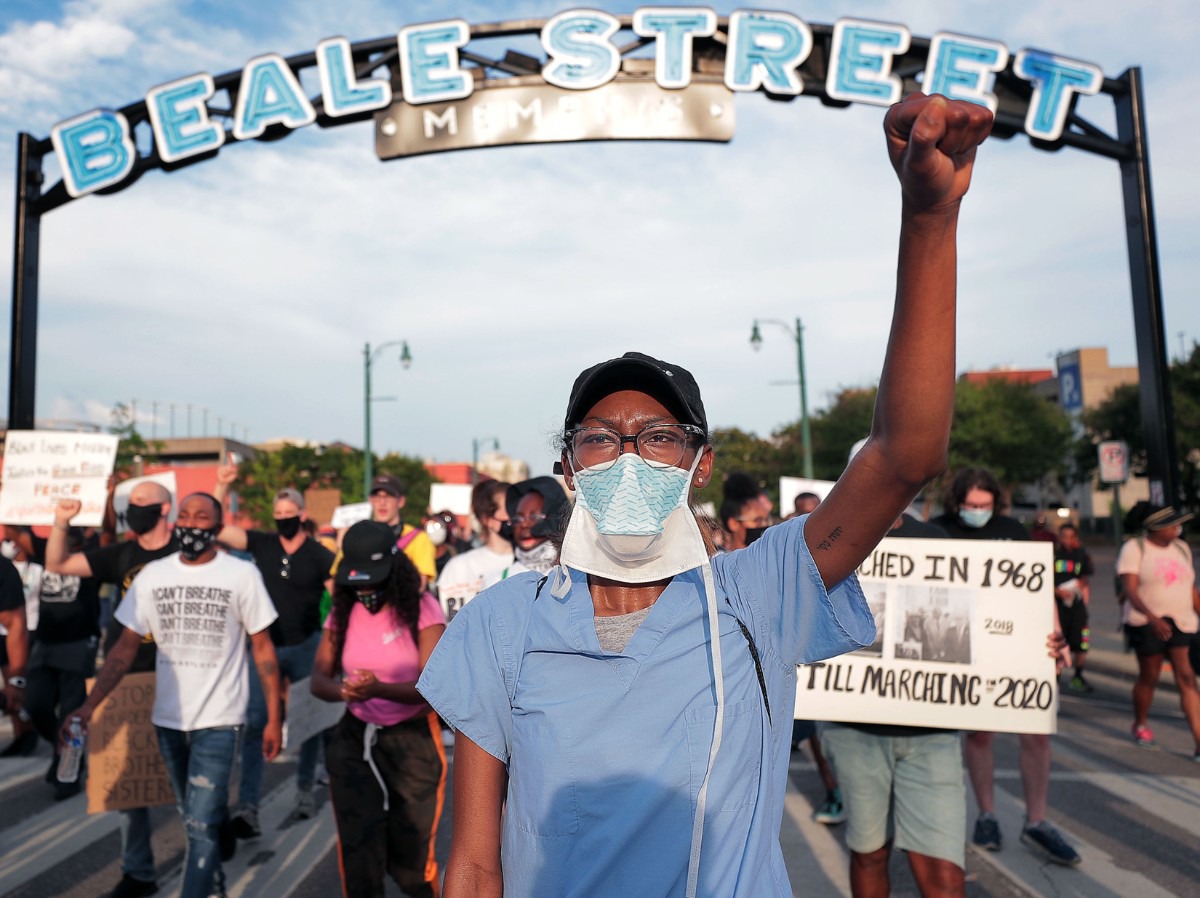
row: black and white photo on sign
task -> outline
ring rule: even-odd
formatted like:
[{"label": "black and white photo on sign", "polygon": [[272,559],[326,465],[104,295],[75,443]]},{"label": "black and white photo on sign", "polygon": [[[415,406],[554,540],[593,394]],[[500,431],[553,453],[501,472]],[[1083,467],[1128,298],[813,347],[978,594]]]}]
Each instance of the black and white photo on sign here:
[{"label": "black and white photo on sign", "polygon": [[899,632],[894,645],[895,657],[915,660],[970,664],[973,658],[971,647],[971,614],[976,602],[976,590],[969,588],[896,584],[896,615]]}]

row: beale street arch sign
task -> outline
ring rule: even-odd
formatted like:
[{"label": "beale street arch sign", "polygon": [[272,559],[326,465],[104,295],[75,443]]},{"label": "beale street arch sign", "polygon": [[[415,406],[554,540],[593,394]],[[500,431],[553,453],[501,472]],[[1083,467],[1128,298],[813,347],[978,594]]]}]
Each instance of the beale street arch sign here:
[{"label": "beale street arch sign", "polygon": [[[8,427],[32,429],[34,420],[40,216],[82,197],[124,190],[152,170],[170,171],[213,158],[229,143],[279,139],[299,128],[373,121],[379,158],[506,144],[612,139],[731,140],[736,92],[762,92],[775,101],[810,96],[833,108],[858,103],[887,106],[916,89],[980,103],[996,113],[995,137],[1026,135],[1039,150],[1071,147],[1117,160],[1121,175],[1151,496],[1155,501],[1176,502],[1178,479],[1140,67],[1108,78],[1096,64],[1026,47],[1015,52],[996,40],[944,32],[922,39],[901,24],[844,17],[832,25],[811,24],[785,12],[739,10],[722,17],[705,7],[642,7],[623,17],[589,9],[568,9],[548,19],[472,25],[458,19],[403,26],[395,36],[354,42],[338,36],[321,40],[313,51],[285,58],[268,52],[223,75],[196,73],[152,88],[144,99],[118,109],[93,109],[54,125],[48,138],[18,134]],[[1077,101],[1084,95],[1102,95],[1112,100],[1118,134],[1111,135],[1077,112]],[[304,90],[301,79],[320,86],[314,96]],[[46,188],[47,166],[59,179]]]}]

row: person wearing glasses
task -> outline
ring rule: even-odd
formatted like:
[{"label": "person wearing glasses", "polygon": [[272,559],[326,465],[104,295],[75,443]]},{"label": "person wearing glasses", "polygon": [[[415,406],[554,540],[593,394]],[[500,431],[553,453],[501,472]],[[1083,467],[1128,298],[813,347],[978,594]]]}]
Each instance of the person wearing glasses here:
[{"label": "person wearing glasses", "polygon": [[512,527],[515,562],[504,574],[505,578],[521,572],[534,571],[543,574],[548,572],[557,561],[559,546],[558,538],[570,507],[560,484],[552,477],[541,475],[509,486],[506,496],[506,506]]},{"label": "person wearing glasses", "polygon": [[[290,486],[275,493],[273,504],[274,531],[245,530],[232,524],[222,527],[218,540],[231,549],[248,552],[262,576],[267,592],[279,615],[269,630],[282,677],[293,683],[311,675],[321,635],[320,605],[335,555],[309,535],[303,523],[308,519],[304,496]],[[262,738],[268,715],[262,685],[254,671],[250,671],[247,719],[241,746],[241,767],[237,806],[232,816],[232,830],[239,839],[256,839],[262,834],[258,814],[264,772]],[[320,734],[308,738],[301,746],[296,775],[296,796],[293,816],[299,820],[313,817],[316,809],[313,791],[320,751]],[[218,469],[219,500],[237,478],[237,465],[223,465]]]},{"label": "person wearing glasses", "polygon": [[417,689],[455,730],[454,834],[445,882],[445,898],[515,895],[597,896],[791,896],[779,835],[783,814],[798,663],[816,662],[872,643],[875,623],[854,572],[922,487],[944,469],[953,410],[957,215],[972,173],[975,150],[990,130],[992,115],[983,106],[914,94],[889,110],[883,130],[902,187],[901,230],[895,309],[871,435],[822,504],[811,514],[770,528],[747,548],[715,556],[689,503],[692,491],[713,477],[714,459],[700,387],[685,368],[637,352],[602,362],[578,375],[566,404],[559,465],[576,497],[555,568],[503,580],[473,600],[452,621],[417,682]]}]

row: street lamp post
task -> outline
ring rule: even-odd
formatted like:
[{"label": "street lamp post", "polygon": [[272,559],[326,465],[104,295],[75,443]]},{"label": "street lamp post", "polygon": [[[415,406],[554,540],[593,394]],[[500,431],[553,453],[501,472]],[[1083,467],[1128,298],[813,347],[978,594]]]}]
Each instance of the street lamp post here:
[{"label": "street lamp post", "polygon": [[473,447],[471,477],[471,482],[472,486],[476,485],[478,478],[478,469],[479,451],[481,445],[491,441],[493,450],[499,450],[500,447],[498,437],[486,437],[482,438],[473,438]]},{"label": "street lamp post", "polygon": [[[774,324],[784,329],[794,340],[796,347],[800,404],[803,463],[803,476],[808,479],[813,479],[812,444],[806,390],[805,368],[803,344],[803,326],[800,318],[796,318],[794,329],[785,322],[777,319],[761,319],[762,323]],[[760,350],[763,339],[759,329],[760,320],[756,319],[753,325],[750,343],[755,351]]]},{"label": "street lamp post", "polygon": [[406,340],[388,341],[378,346],[373,351],[369,342],[364,345],[363,353],[364,375],[364,502],[369,496],[371,482],[373,478],[373,457],[371,445],[371,427],[372,401],[381,401],[395,397],[373,397],[371,385],[371,368],[376,356],[386,348],[401,345],[400,363],[406,371],[412,363],[412,357]]}]

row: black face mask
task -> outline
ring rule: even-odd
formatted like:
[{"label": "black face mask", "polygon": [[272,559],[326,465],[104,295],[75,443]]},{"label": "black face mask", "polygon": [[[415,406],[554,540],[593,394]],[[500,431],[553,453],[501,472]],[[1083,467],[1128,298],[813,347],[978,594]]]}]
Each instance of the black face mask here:
[{"label": "black face mask", "polygon": [[745,535],[746,543],[747,547],[761,537],[767,528],[768,527],[752,527],[746,528]]},{"label": "black face mask", "polygon": [[367,611],[373,615],[377,613],[381,608],[383,604],[383,594],[377,589],[363,590],[358,591],[357,598]]},{"label": "black face mask", "polygon": [[512,543],[514,539],[513,530],[513,526],[511,521],[505,521],[500,524],[499,536],[508,542]]},{"label": "black face mask", "polygon": [[128,528],[137,535],[143,535],[153,530],[162,517],[162,508],[161,504],[148,505],[142,506],[131,504],[126,509],[125,518]]},{"label": "black face mask", "polygon": [[285,539],[290,539],[296,536],[300,529],[301,525],[301,520],[299,516],[291,516],[293,517],[276,518],[274,520],[278,535]]},{"label": "black face mask", "polygon": [[196,560],[208,550],[215,540],[220,528],[176,527],[175,531],[180,543],[180,553],[185,559],[192,561]]}]

